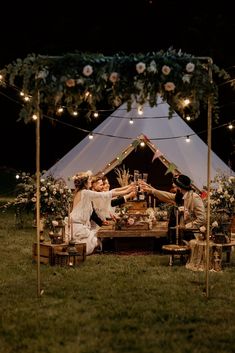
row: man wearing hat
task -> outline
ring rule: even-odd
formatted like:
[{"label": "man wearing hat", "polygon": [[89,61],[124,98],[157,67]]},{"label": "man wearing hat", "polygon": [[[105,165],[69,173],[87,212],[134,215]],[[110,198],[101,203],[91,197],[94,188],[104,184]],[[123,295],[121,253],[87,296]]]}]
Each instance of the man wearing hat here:
[{"label": "man wearing hat", "polygon": [[184,227],[185,233],[182,237],[186,240],[190,240],[190,236],[187,237],[187,230],[199,230],[200,227],[206,225],[206,213],[205,208],[203,202],[201,198],[197,193],[193,191],[190,178],[185,175],[181,174],[173,177],[173,183],[177,189],[177,193],[173,193],[156,189],[149,185],[141,181],[141,186],[142,190],[148,193],[152,194],[156,197],[161,201],[174,205],[178,205],[176,198],[179,192],[182,194],[182,204],[184,205],[179,207],[179,211],[183,213]]}]

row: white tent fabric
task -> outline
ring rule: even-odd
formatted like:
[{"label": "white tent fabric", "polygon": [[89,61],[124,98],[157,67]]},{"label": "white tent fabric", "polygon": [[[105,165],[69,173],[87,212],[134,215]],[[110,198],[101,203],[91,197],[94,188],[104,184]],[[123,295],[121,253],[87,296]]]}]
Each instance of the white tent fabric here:
[{"label": "white tent fabric", "polygon": [[[119,154],[141,135],[145,135],[151,142],[153,149],[159,149],[169,163],[174,163],[180,173],[188,175],[193,181],[193,183],[198,189],[202,189],[204,185],[207,185],[207,164],[208,146],[203,141],[188,125],[182,118],[175,113],[171,119],[168,118],[169,105],[159,99],[156,107],[152,108],[146,105],[143,106],[143,116],[139,115],[137,107],[133,107],[131,111],[127,113],[126,104],[122,105],[100,124],[93,132],[94,137],[91,141],[88,136],[80,142],[54,165],[47,171],[47,175],[50,174],[57,178],[63,178],[71,188],[74,184],[69,180],[76,172],[90,170],[95,174],[105,169],[109,162],[115,160]],[[219,172],[229,175],[234,174],[228,166],[211,150],[211,180]],[[190,142],[186,142],[186,136],[190,136]],[[129,123],[130,118],[133,118],[133,124]]]}]

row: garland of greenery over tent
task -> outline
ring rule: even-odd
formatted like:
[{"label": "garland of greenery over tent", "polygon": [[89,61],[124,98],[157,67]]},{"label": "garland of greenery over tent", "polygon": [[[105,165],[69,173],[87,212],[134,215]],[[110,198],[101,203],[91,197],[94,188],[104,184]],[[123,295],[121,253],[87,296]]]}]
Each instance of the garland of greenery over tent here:
[{"label": "garland of greenery over tent", "polygon": [[[137,102],[140,106],[148,102],[151,107],[157,106],[157,95],[161,96],[163,100],[169,102],[169,118],[171,118],[174,110],[178,111],[183,116],[189,113],[194,120],[199,117],[203,109],[207,107],[209,97],[210,97],[214,120],[218,118],[218,87],[214,82],[214,76],[226,81],[229,77],[226,71],[213,64],[211,58],[199,58],[192,55],[170,49],[165,52],[161,51],[155,53],[106,56],[99,54],[82,53],[78,52],[56,57],[31,54],[24,59],[19,59],[9,64],[0,71],[1,83],[8,83],[18,89],[29,98],[20,112],[20,118],[27,122],[31,120],[32,116],[38,112],[38,91],[40,95],[40,109],[44,112],[53,113],[60,107],[65,107],[70,114],[80,110],[88,111],[87,116],[91,118],[93,113],[99,110],[99,103],[104,102],[114,109],[125,101],[129,112],[133,102]],[[185,108],[185,98],[190,99],[190,104]],[[208,73],[210,66],[213,76],[213,81]]]}]

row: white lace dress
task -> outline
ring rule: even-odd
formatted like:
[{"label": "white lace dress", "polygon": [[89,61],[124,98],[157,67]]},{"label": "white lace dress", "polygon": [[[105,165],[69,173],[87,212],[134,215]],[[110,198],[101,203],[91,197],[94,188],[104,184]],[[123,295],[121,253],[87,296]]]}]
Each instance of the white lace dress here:
[{"label": "white lace dress", "polygon": [[[100,192],[93,191],[89,190],[81,190],[81,196],[80,200],[74,208],[70,214],[71,227],[70,228],[70,234],[67,235],[69,239],[73,238],[76,243],[86,243],[86,254],[88,255],[92,253],[98,244],[98,240],[96,235],[97,229],[91,229],[90,217],[93,211],[92,202],[99,199],[102,200],[106,200],[111,203],[112,191]],[[67,229],[68,232],[68,226]]]}]

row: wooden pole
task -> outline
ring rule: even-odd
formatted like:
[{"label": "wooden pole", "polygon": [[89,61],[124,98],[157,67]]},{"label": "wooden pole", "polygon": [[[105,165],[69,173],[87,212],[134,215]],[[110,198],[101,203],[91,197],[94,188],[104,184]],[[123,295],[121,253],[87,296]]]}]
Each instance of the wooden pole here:
[{"label": "wooden pole", "polygon": [[[207,223],[206,244],[206,296],[208,299],[209,295],[209,249],[210,227],[210,194],[211,172],[211,142],[212,120],[212,107],[211,96],[209,96],[208,101],[207,127],[207,142],[208,146],[207,167]],[[212,74],[212,66],[213,62],[211,58],[208,58],[208,71],[209,79],[211,84],[213,83]]]},{"label": "wooden pole", "polygon": [[40,265],[40,106],[39,108],[40,100],[40,94],[38,90],[37,95],[37,106],[36,133],[36,200],[37,198],[36,205],[36,213],[37,235],[37,294],[39,298],[42,295],[43,291],[41,290],[41,286]]}]

